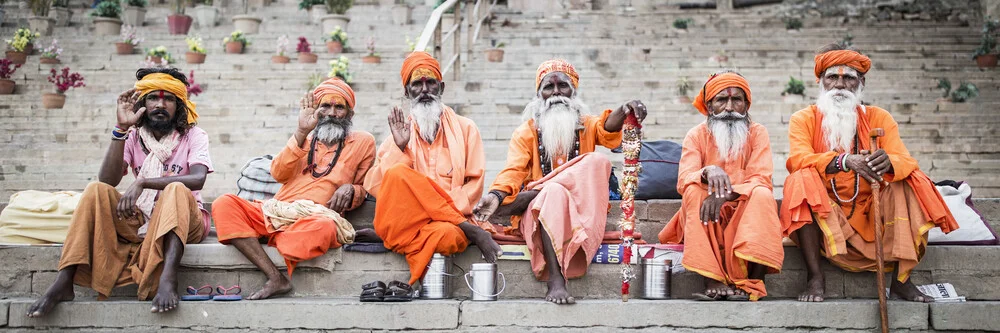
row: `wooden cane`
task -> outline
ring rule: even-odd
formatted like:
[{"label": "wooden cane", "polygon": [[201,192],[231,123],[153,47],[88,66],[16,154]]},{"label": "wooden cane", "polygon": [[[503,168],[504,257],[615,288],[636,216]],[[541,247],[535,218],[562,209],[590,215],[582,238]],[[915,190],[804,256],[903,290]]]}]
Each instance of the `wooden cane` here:
[{"label": "wooden cane", "polygon": [[[879,308],[881,323],[881,331],[884,333],[889,333],[888,320],[888,313],[885,286],[885,275],[883,245],[883,225],[880,202],[880,191],[882,180],[881,179],[871,184],[872,190],[872,213],[875,224],[875,234],[876,256],[877,265],[876,266],[876,279],[878,290]],[[870,131],[871,147],[871,152],[873,153],[878,150],[878,138],[884,136],[884,130],[881,128],[875,128]]]}]

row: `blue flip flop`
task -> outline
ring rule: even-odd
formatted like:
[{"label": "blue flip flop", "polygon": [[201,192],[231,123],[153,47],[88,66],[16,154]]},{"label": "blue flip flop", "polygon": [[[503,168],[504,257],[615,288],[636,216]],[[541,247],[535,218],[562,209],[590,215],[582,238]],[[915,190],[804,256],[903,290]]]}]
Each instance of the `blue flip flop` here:
[{"label": "blue flip flop", "polygon": [[[186,290],[188,294],[181,296],[182,301],[203,301],[210,300],[214,297],[213,289],[210,285],[206,285],[196,289],[192,286],[187,286]],[[208,293],[206,294],[201,291],[207,289]]]},{"label": "blue flip flop", "polygon": [[225,288],[222,286],[218,286],[216,289],[216,295],[212,299],[215,301],[238,301],[242,300],[242,296],[240,294],[242,290],[239,285],[234,285],[229,288]]}]

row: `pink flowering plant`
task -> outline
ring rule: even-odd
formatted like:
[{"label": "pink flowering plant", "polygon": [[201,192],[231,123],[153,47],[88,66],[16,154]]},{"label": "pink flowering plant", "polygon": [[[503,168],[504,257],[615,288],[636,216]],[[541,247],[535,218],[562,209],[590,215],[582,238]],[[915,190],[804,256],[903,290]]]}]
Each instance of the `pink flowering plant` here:
[{"label": "pink flowering plant", "polygon": [[201,85],[195,82],[193,69],[191,70],[188,77],[187,77],[189,84],[187,88],[187,92],[189,96],[196,96],[203,92]]},{"label": "pink flowering plant", "polygon": [[277,39],[276,54],[278,56],[285,56],[285,55],[289,48],[290,42],[287,35],[282,35]]},{"label": "pink flowering plant", "polygon": [[63,50],[58,44],[57,40],[53,38],[51,45],[43,50],[41,56],[43,58],[59,59],[60,56]]},{"label": "pink flowering plant", "polygon": [[143,39],[138,36],[137,30],[134,26],[128,25],[124,25],[121,29],[120,37],[121,43],[131,44],[134,46],[138,45]]},{"label": "pink flowering plant", "polygon": [[311,53],[311,50],[310,45],[306,37],[300,36],[298,39],[299,41],[296,47],[297,52],[300,53]]},{"label": "pink flowering plant", "polygon": [[4,79],[8,80],[12,77],[14,73],[21,65],[19,64],[15,64],[9,59],[4,58],[0,60],[0,79]]},{"label": "pink flowering plant", "polygon": [[61,94],[72,88],[83,87],[85,86],[83,76],[77,72],[70,74],[70,67],[64,67],[60,72],[55,69],[51,69],[48,81],[54,84],[57,93]]}]

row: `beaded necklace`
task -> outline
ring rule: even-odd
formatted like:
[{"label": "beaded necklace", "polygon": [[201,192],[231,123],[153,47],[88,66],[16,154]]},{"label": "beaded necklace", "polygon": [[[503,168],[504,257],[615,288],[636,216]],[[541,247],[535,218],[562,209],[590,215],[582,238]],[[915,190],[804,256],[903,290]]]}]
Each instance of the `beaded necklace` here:
[{"label": "beaded necklace", "polygon": [[344,146],[344,140],[340,140],[334,157],[329,164],[327,168],[324,172],[320,173],[316,171],[317,166],[314,162],[314,153],[316,149],[317,139],[314,135],[311,141],[310,148],[307,159],[307,167],[302,171],[303,175],[310,171],[311,171],[313,178],[320,178],[325,176],[329,174],[338,161]]},{"label": "beaded necklace", "polygon": [[[859,193],[859,189],[860,177],[857,171],[854,171],[855,175],[854,184],[854,195],[850,199],[846,200],[842,199],[839,195],[836,184],[835,179],[831,178],[830,180],[834,195],[837,200],[842,203],[851,202],[851,208],[850,212],[847,216],[848,220],[852,217],[855,211],[856,207],[856,199]],[[859,143],[857,132],[854,138],[854,146],[852,150],[852,154],[857,154]]]},{"label": "beaded necklace", "polygon": [[[541,130],[536,128],[536,131],[538,139],[538,149],[540,158],[543,177],[549,174],[552,170],[552,163],[542,143],[542,134]],[[573,149],[569,154],[567,161],[571,160],[579,155],[580,147],[580,130],[576,130]]]}]

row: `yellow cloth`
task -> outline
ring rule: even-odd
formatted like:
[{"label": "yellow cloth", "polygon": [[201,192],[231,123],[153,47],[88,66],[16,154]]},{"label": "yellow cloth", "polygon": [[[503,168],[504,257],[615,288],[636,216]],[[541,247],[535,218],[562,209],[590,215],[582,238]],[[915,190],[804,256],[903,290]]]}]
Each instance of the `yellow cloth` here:
[{"label": "yellow cloth", "polygon": [[185,104],[187,111],[187,121],[189,125],[197,122],[198,115],[196,112],[196,104],[188,99],[187,88],[181,81],[168,74],[160,73],[153,73],[145,76],[140,80],[136,82],[134,87],[141,93],[140,98],[141,98],[152,92],[161,90],[169,92],[175,95]]},{"label": "yellow cloth", "polygon": [[0,243],[37,244],[64,243],[73,214],[81,197],[81,193],[68,191],[55,193],[29,190],[15,193],[11,197],[8,205],[0,214]]},{"label": "yellow cloth", "polygon": [[305,217],[316,215],[333,221],[338,230],[337,235],[337,241],[342,244],[354,243],[355,230],[351,224],[339,214],[325,206],[315,203],[310,200],[302,199],[291,202],[285,202],[274,199],[270,199],[262,202],[262,209],[265,220],[271,224],[274,229],[281,230],[286,227]]}]

